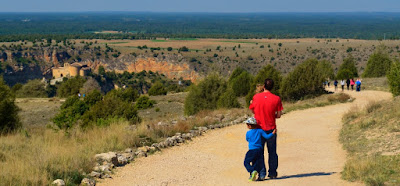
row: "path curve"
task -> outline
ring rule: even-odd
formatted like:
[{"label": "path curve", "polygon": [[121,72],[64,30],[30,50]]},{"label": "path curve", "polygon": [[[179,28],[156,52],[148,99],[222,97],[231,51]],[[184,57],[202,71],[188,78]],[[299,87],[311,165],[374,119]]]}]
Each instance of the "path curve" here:
[{"label": "path curve", "polygon": [[278,135],[279,179],[251,183],[247,182],[248,174],[243,165],[244,156],[247,151],[247,144],[245,138],[246,128],[243,124],[210,131],[188,143],[183,145],[163,150],[146,158],[140,158],[125,167],[117,168],[112,179],[103,180],[97,185],[228,185],[264,184],[273,185],[362,185],[358,183],[352,183],[341,180],[340,175],[346,159],[346,154],[338,140],[338,136],[342,125],[341,120],[343,114],[356,105],[363,107],[370,101],[378,101],[390,99],[392,94],[386,92],[374,91],[353,92],[344,91],[357,99],[354,102],[292,112],[285,115],[277,121]]}]

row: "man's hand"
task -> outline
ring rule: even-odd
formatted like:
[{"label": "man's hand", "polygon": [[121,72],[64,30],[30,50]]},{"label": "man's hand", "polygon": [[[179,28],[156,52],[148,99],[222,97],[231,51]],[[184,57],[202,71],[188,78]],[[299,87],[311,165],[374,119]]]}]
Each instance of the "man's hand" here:
[{"label": "man's hand", "polygon": [[274,129],[272,133],[275,135],[277,133],[277,129]]}]

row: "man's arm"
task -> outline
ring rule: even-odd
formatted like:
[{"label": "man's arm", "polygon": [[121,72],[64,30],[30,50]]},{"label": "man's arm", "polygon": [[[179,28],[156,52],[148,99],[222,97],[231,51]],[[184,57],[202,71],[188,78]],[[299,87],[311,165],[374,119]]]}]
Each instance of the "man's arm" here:
[{"label": "man's arm", "polygon": [[281,118],[282,111],[277,111],[275,117],[276,118]]}]

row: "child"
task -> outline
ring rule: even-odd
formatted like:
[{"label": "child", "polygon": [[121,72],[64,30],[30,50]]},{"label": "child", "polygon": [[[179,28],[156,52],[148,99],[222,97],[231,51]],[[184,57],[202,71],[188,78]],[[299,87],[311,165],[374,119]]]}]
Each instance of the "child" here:
[{"label": "child", "polygon": [[[264,92],[264,84],[257,84],[256,87],[255,94],[261,93]],[[251,105],[252,101],[252,99],[250,102]]]},{"label": "child", "polygon": [[263,130],[257,127],[257,123],[255,117],[250,117],[252,118],[248,118],[245,122],[247,125],[248,129],[250,129],[246,134],[246,140],[248,141],[249,145],[249,149],[245,156],[244,165],[247,170],[250,174],[249,182],[250,181],[255,181],[258,173],[259,173],[264,166],[264,161],[263,150],[264,150],[262,142],[262,137],[266,139],[268,139],[272,137],[276,134],[276,128],[272,133],[268,134]]}]

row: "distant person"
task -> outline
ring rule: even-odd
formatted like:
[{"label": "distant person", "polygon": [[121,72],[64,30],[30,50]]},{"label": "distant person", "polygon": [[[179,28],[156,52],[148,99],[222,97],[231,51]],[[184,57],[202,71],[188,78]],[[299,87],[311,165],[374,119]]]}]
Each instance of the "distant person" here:
[{"label": "distant person", "polygon": [[335,91],[337,91],[338,85],[338,81],[336,80],[334,80],[334,83]]},{"label": "distant person", "polygon": [[81,96],[81,94],[79,92],[78,95],[79,99]]},{"label": "distant person", "polygon": [[265,167],[264,156],[264,146],[263,141],[264,141],[273,137],[276,133],[276,129],[271,133],[267,134],[264,130],[260,129],[257,125],[256,119],[253,117],[249,118],[244,122],[247,124],[247,128],[249,129],[246,134],[246,140],[248,143],[249,150],[246,154],[244,161],[244,165],[246,169],[250,174],[249,182],[250,181],[255,181],[258,173],[261,172],[262,168]]},{"label": "distant person", "polygon": [[346,80],[347,90],[349,90],[350,84],[351,83],[350,79],[348,79]]},{"label": "distant person", "polygon": [[344,88],[345,82],[342,78],[341,83],[342,91],[344,91]]},{"label": "distant person", "polygon": [[352,92],[354,89],[355,82],[354,79],[351,79],[350,82]]},{"label": "distant person", "polygon": [[[262,129],[268,134],[272,133],[276,128],[276,118],[281,118],[281,113],[283,109],[282,104],[280,97],[275,95],[270,92],[274,86],[274,81],[271,79],[266,79],[264,85],[264,92],[254,95],[252,102],[248,108],[254,113],[258,126]],[[277,136],[276,133],[273,137],[267,140],[262,139],[263,148],[265,143],[267,144],[268,154],[268,162],[269,166],[268,175],[271,179],[277,178],[278,174],[277,172],[278,164],[278,156],[276,150],[276,146]],[[266,176],[266,169],[264,164],[263,168],[259,174],[258,180],[264,180]]]},{"label": "distant person", "polygon": [[359,79],[357,79],[356,84],[356,90],[357,92],[361,91],[361,80]]},{"label": "distant person", "polygon": [[327,82],[328,88],[330,87],[330,82],[329,78]]}]

